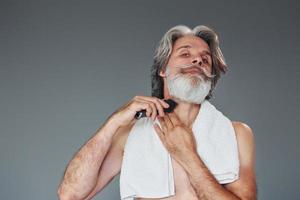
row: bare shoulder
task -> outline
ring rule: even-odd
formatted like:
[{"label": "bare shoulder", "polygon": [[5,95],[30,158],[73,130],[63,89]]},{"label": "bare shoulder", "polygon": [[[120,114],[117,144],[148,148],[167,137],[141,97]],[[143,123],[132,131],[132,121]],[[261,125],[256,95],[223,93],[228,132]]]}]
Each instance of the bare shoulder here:
[{"label": "bare shoulder", "polygon": [[238,121],[232,121],[232,122],[235,132],[237,140],[239,153],[240,160],[240,164],[245,166],[249,166],[253,167],[255,163],[254,164],[255,158],[255,140],[253,130],[245,123]]},{"label": "bare shoulder", "polygon": [[224,185],[226,188],[238,196],[242,199],[256,199],[256,186],[255,163],[255,142],[253,130],[245,123],[238,121],[231,121],[234,128],[237,140],[238,149],[239,155],[240,166],[239,175],[239,179],[234,182]]},{"label": "bare shoulder", "polygon": [[238,121],[232,121],[232,124],[235,130],[236,136],[240,138],[242,137],[242,138],[246,137],[249,138],[253,138],[254,136],[252,129],[245,123]]},{"label": "bare shoulder", "polygon": [[255,140],[253,130],[245,123],[238,121],[232,121],[232,124],[234,128],[237,140],[240,153],[242,153],[244,158],[246,155],[243,154],[254,154],[255,146]]}]

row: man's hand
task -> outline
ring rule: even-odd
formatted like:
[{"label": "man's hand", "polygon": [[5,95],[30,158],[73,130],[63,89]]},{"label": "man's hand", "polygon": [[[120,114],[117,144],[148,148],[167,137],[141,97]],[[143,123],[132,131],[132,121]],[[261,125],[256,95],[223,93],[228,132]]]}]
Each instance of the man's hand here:
[{"label": "man's hand", "polygon": [[248,126],[241,123],[234,123],[235,133],[236,131],[239,149],[240,167],[240,176],[238,180],[232,183],[228,183],[224,187],[220,185],[205,165],[197,154],[196,142],[192,131],[182,123],[174,113],[170,113],[158,118],[161,125],[161,129],[156,123],[154,127],[163,144],[175,160],[179,162],[186,171],[189,176],[190,181],[199,199],[218,199],[227,200],[256,199],[256,193],[255,172],[254,168],[255,162],[255,155],[254,140],[252,132]]},{"label": "man's hand", "polygon": [[190,158],[190,156],[197,154],[196,141],[193,134],[192,130],[185,125],[180,120],[174,112],[170,113],[166,113],[164,117],[158,117],[158,119],[161,125],[161,129],[158,124],[154,124],[154,127],[156,131],[162,142],[171,155],[176,160],[180,163],[188,161]]},{"label": "man's hand", "polygon": [[131,100],[116,111],[113,115],[114,118],[116,122],[119,126],[126,126],[126,125],[134,123],[136,121],[134,117],[136,113],[137,112],[144,109],[146,110],[146,116],[152,118],[152,120],[155,120],[156,116],[164,116],[164,108],[168,108],[170,106],[164,101],[156,97],[140,96],[135,96],[135,97],[131,99]]}]

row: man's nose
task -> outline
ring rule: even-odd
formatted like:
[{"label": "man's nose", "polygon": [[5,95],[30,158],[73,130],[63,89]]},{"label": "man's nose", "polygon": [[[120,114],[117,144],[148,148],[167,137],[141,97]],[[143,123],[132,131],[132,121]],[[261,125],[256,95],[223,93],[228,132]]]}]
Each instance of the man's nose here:
[{"label": "man's nose", "polygon": [[192,64],[197,64],[198,62],[199,66],[202,66],[203,62],[202,63],[202,58],[200,57],[196,57],[192,60]]}]

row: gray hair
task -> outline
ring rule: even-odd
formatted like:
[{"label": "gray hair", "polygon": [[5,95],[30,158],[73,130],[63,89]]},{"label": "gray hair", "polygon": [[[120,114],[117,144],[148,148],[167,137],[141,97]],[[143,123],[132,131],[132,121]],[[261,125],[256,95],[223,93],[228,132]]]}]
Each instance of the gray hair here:
[{"label": "gray hair", "polygon": [[224,58],[219,46],[219,42],[218,37],[215,31],[208,27],[203,25],[197,26],[192,30],[188,27],[184,25],[179,25],[173,27],[167,31],[160,41],[155,51],[154,60],[151,71],[152,96],[159,97],[157,98],[164,99],[164,87],[163,78],[159,76],[160,72],[165,70],[165,68],[171,54],[173,45],[176,40],[186,35],[194,35],[204,40],[208,45],[211,51],[212,61],[212,74],[216,76],[212,79],[212,83],[211,88],[208,94],[205,99],[208,100],[213,96],[212,92],[216,85],[221,75],[221,73],[225,74],[228,69]]}]

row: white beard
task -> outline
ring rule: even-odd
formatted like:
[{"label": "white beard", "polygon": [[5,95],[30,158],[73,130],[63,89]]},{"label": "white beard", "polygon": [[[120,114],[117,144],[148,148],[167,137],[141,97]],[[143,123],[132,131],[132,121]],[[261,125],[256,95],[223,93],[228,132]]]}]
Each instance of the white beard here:
[{"label": "white beard", "polygon": [[182,101],[195,104],[201,104],[205,99],[205,98],[208,94],[211,88],[211,80],[209,80],[205,81],[203,77],[204,76],[199,75],[183,74],[178,74],[173,77],[170,77],[169,74],[170,74],[169,67],[167,67],[166,72],[167,77],[166,75],[167,84],[170,96],[171,96],[181,101]]}]

